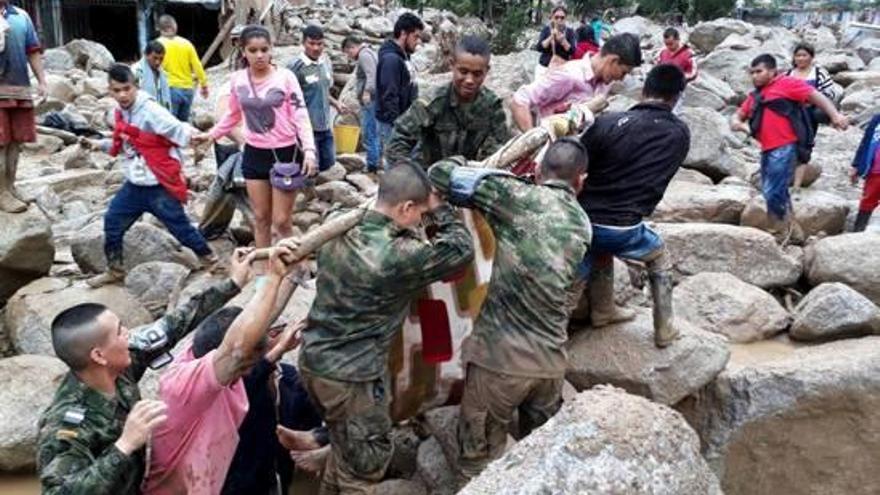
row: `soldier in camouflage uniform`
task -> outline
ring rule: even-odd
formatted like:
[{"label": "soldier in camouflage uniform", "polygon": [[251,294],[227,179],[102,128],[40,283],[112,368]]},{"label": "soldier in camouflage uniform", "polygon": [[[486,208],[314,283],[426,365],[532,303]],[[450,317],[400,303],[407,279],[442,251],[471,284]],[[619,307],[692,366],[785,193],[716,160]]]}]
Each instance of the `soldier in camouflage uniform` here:
[{"label": "soldier in camouflage uniform", "polygon": [[425,167],[447,157],[461,155],[471,160],[483,159],[496,151],[511,138],[501,100],[493,91],[481,86],[489,70],[490,50],[486,41],[474,36],[465,36],[456,47],[452,70],[452,82],[437,89],[429,97],[417,99],[407,111],[397,119],[386,153],[386,158],[392,163],[418,158],[414,154],[422,153],[418,161]]},{"label": "soldier in camouflage uniform", "polygon": [[482,213],[492,229],[496,240],[496,249],[488,293],[472,332],[463,345],[462,358],[466,374],[458,431],[462,482],[479,474],[488,463],[503,454],[509,425],[515,412],[519,410],[519,434],[524,436],[548,420],[561,406],[561,392],[567,361],[565,349],[571,297],[579,266],[591,242],[590,221],[575,197],[582,187],[586,176],[587,160],[586,149],[574,138],[563,138],[549,147],[538,170],[538,185],[532,184],[509,174],[465,167],[465,161],[457,157],[434,164],[428,172],[434,188],[450,195],[450,202],[470,207]]},{"label": "soldier in camouflage uniform", "polygon": [[152,429],[163,420],[164,404],[157,401],[141,401],[138,382],[157,357],[165,354],[205,318],[239,293],[249,276],[248,259],[238,250],[232,259],[230,279],[210,287],[153,324],[134,331],[137,336],[153,335],[141,349],[129,351],[129,331],[111,311],[98,304],[81,304],[59,314],[52,323],[52,337],[55,354],[71,368],[59,387],[52,402],[39,421],[37,464],[44,494],[110,494],[119,495],[139,493],[145,467],[145,444]]},{"label": "soldier in camouflage uniform", "polygon": [[[400,331],[413,299],[428,285],[455,273],[472,260],[474,255],[472,240],[465,226],[450,207],[433,195],[427,178],[421,168],[408,164],[399,164],[381,176],[377,204],[356,227],[325,245],[318,254],[317,294],[308,316],[308,327],[303,333],[299,364],[305,386],[329,428],[331,448],[322,483],[321,493],[369,493],[382,478],[392,455],[387,377],[388,352],[394,336]],[[437,227],[437,234],[429,241],[419,237],[413,229],[429,213]]]}]

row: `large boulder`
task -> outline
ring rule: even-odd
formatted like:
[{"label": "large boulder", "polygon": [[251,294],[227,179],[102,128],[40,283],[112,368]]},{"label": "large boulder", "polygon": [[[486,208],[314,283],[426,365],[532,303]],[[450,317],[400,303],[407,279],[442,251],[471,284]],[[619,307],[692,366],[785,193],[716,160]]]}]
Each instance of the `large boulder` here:
[{"label": "large boulder", "polygon": [[843,283],[822,283],[811,291],[800,302],[795,310],[794,319],[789,333],[792,338],[799,340],[824,340],[872,334],[880,334],[880,308],[864,296]]},{"label": "large boulder", "polygon": [[25,212],[16,214],[0,212],[0,283],[0,304],[4,303],[14,292],[28,283],[49,273],[55,256],[51,227],[49,220],[37,206],[30,206]]},{"label": "large boulder", "polygon": [[138,265],[127,274],[125,281],[125,288],[132,295],[155,317],[159,318],[164,314],[171,299],[182,290],[183,285],[191,270],[181,264],[158,261],[154,261]]},{"label": "large boulder", "polygon": [[[826,235],[836,235],[843,231],[850,206],[848,201],[834,194],[812,189],[802,189],[792,195],[792,210],[796,221],[806,236],[821,234]],[[748,204],[742,216],[742,225],[770,231],[773,222],[768,218],[766,203],[761,195],[756,195]]]},{"label": "large boulder", "polygon": [[754,228],[705,223],[671,224],[657,224],[657,229],[665,241],[674,266],[675,273],[679,276],[693,275],[702,272],[728,272],[746,282],[764,288],[792,285],[800,278],[802,271],[802,257],[798,248],[782,249],[770,234]]},{"label": "large boulder", "polygon": [[724,170],[719,170],[719,164],[721,164],[726,146],[725,134],[728,124],[724,117],[717,112],[706,108],[693,108],[685,107],[679,115],[689,127],[691,136],[690,148],[683,165],[686,167],[698,170],[716,180],[720,180],[728,175]]},{"label": "large boulder", "polygon": [[871,232],[838,235],[822,239],[807,247],[805,251],[805,270],[809,283],[814,286],[827,282],[842,282],[871,299],[876,304],[880,304],[880,233]]},{"label": "large boulder", "polygon": [[815,60],[818,65],[824,68],[833,74],[844,71],[856,71],[865,69],[865,63],[858,56],[854,56],[851,51],[841,50],[837,50],[820,53],[818,53]]},{"label": "large boulder", "polygon": [[365,19],[360,19],[358,22],[361,29],[367,34],[379,38],[384,38],[391,34],[392,34],[394,25],[391,20],[383,16],[378,16]]},{"label": "large boulder", "polygon": [[64,47],[72,56],[75,64],[80,67],[85,69],[94,68],[104,71],[108,71],[111,65],[115,63],[115,59],[110,51],[103,45],[93,41],[82,39],[75,39],[66,44]]},{"label": "large boulder", "polygon": [[735,33],[740,35],[744,35],[752,31],[753,27],[745,22],[728,18],[721,18],[706,22],[701,22],[697,24],[689,34],[689,44],[704,53],[712,52],[715,48],[731,34]]},{"label": "large boulder", "polygon": [[441,446],[436,438],[432,437],[421,443],[418,450],[417,457],[418,473],[419,477],[424,483],[432,495],[452,495],[456,493],[455,487],[457,483],[455,474],[449,464]]},{"label": "large boulder", "polygon": [[876,58],[880,57],[880,38],[866,37],[856,43],[856,52],[863,61],[867,64],[871,63]]},{"label": "large boulder", "polygon": [[78,95],[75,87],[67,77],[53,74],[46,75],[47,94],[48,96],[63,102],[68,103],[73,102]]},{"label": "large boulder", "polygon": [[74,60],[70,53],[65,48],[53,48],[43,51],[43,62],[45,70],[52,72],[64,73],[74,67]]},{"label": "large boulder", "polygon": [[876,475],[880,457],[880,356],[880,337],[873,336],[799,348],[782,343],[771,346],[756,343],[753,351],[747,345],[741,359],[734,358],[726,370],[696,396],[678,406],[701,437],[704,456],[717,475],[726,495],[833,494],[866,495],[880,493],[880,478]]},{"label": "large boulder", "polygon": [[[145,222],[138,222],[129,229],[124,238],[124,263],[126,270],[130,270],[140,264],[152,261],[163,261],[181,264],[191,269],[198,269],[200,265],[197,256],[189,249],[184,247],[172,236],[165,230]],[[91,223],[71,238],[71,251],[76,262],[84,273],[100,272],[105,270],[107,265],[103,248],[104,241],[103,220]]]},{"label": "large boulder", "polygon": [[55,391],[67,371],[67,367],[57,358],[37,355],[20,355],[0,360],[0,382],[4,383],[0,390],[0,471],[15,471],[30,470],[35,467],[39,417],[52,401]]},{"label": "large boulder", "polygon": [[805,29],[802,34],[803,41],[812,45],[818,54],[830,51],[836,48],[837,44],[837,39],[833,31],[828,26],[822,26],[815,28]]},{"label": "large boulder", "polygon": [[649,46],[653,46],[662,42],[662,38],[663,28],[658,25],[651,20],[641,16],[634,16],[620,19],[613,24],[612,29],[614,34],[629,33],[639,37],[643,44]]},{"label": "large boulder", "polygon": [[767,50],[764,46],[745,49],[724,48],[713,51],[700,62],[700,71],[707,73],[729,84],[732,90],[742,97],[754,89],[748,70],[751,62],[758,55],[769,52],[776,58],[780,68],[785,71],[790,65],[788,58],[790,56],[789,52]]},{"label": "large boulder", "polygon": [[662,222],[705,222],[738,224],[743,210],[751,197],[751,191],[745,187],[714,185],[700,185],[679,181],[672,181],[651,217],[652,220]]},{"label": "large boulder", "polygon": [[464,495],[505,494],[587,494],[678,495],[713,495],[721,493],[718,482],[700,455],[698,438],[682,417],[672,409],[626,393],[612,387],[600,387],[580,394],[564,405],[560,411],[543,426],[521,441],[500,459],[490,464],[482,474],[473,480],[459,494]]},{"label": "large boulder", "polygon": [[566,346],[570,358],[566,378],[577,390],[584,390],[603,383],[621,387],[632,393],[643,396],[664,404],[674,404],[709,383],[725,366],[729,357],[729,352],[723,337],[701,330],[682,320],[675,320],[683,335],[667,348],[659,349],[654,344],[653,318],[649,309],[639,309],[636,320],[600,328],[581,331],[572,337]]},{"label": "large boulder", "polygon": [[96,303],[104,305],[120,317],[123,324],[130,328],[153,321],[152,316],[130,295],[120,286],[106,286],[95,290],[82,283],[75,284],[68,280],[57,278],[42,278],[31,283],[21,289],[8,301],[5,316],[5,325],[18,352],[24,354],[54,355],[51,339],[51,323],[58,314],[71,307],[83,303]]},{"label": "large boulder", "polygon": [[688,277],[674,288],[674,310],[676,318],[687,321],[697,327],[724,335],[732,342],[739,343],[758,341],[766,339],[785,330],[789,325],[791,318],[787,311],[768,293],[760,288],[747,283],[728,273],[711,273],[707,272]]}]

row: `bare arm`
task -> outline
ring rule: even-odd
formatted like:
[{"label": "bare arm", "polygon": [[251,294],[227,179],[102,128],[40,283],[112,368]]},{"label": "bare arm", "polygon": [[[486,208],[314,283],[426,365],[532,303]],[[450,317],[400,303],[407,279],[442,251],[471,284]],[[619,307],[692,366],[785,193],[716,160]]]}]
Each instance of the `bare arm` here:
[{"label": "bare arm", "polygon": [[45,94],[46,88],[46,79],[41,52],[37,51],[28,54],[29,63],[38,81],[38,88],[41,94]]},{"label": "bare arm", "polygon": [[514,122],[520,130],[524,132],[534,127],[534,120],[530,108],[526,105],[515,100],[511,100],[510,105],[511,114]]},{"label": "bare arm", "polygon": [[272,311],[275,305],[277,295],[287,268],[280,256],[293,254],[286,248],[273,248],[269,263],[270,269],[266,276],[257,281],[257,290],[242,312],[232,323],[213,358],[216,377],[220,384],[227,386],[244,375],[257,356],[259,346],[271,321]]},{"label": "bare arm", "polygon": [[832,101],[825,96],[819,91],[813,91],[809,98],[809,102],[817,107],[828,115],[833,125],[840,130],[845,130],[848,126],[848,119],[838,111]]},{"label": "bare arm", "polygon": [[742,114],[741,110],[738,110],[732,114],[730,124],[732,130],[736,131],[740,131],[748,133],[751,132],[745,120],[746,117]]}]

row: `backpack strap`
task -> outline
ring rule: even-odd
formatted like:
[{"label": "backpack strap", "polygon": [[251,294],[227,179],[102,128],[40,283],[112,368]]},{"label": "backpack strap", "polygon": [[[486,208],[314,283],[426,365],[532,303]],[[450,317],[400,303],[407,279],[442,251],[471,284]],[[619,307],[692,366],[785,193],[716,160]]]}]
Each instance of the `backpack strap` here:
[{"label": "backpack strap", "polygon": [[756,138],[760,130],[763,118],[764,106],[764,102],[759,89],[755,89],[751,94],[753,99],[752,114],[749,120],[750,135],[754,138]]}]

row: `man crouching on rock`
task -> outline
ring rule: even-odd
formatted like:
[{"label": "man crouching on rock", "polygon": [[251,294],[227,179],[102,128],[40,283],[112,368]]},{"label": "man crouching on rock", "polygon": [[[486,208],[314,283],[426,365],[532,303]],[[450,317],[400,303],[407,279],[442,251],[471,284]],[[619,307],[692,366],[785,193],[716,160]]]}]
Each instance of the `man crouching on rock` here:
[{"label": "man crouching on rock", "polygon": [[480,473],[490,461],[502,456],[506,444],[508,427],[518,409],[521,436],[526,436],[557,412],[562,402],[561,392],[567,363],[565,350],[571,295],[580,264],[589,247],[591,234],[589,219],[576,200],[587,173],[587,151],[575,138],[562,138],[549,147],[537,171],[539,185],[531,184],[506,172],[460,166],[466,163],[463,159],[454,158],[434,164],[428,172],[432,185],[448,195],[451,203],[479,210],[490,225],[497,242],[491,280],[485,302],[462,351],[466,374],[458,432],[462,484]]},{"label": "man crouching on rock", "polygon": [[44,494],[138,494],[145,469],[145,445],[153,430],[165,420],[165,406],[162,402],[140,399],[139,381],[155,358],[166,353],[204,319],[240,292],[250,277],[249,258],[244,251],[237,250],[230,263],[230,278],[207,289],[147,328],[161,345],[130,351],[129,331],[118,316],[102,305],[89,303],[77,305],[60,313],[52,323],[52,342],[55,353],[70,369],[57,391],[53,401],[40,418],[37,463]]},{"label": "man crouching on rock", "polygon": [[[383,476],[393,453],[389,407],[390,391],[386,383],[389,348],[410,310],[410,304],[429,284],[453,275],[474,258],[473,239],[452,208],[434,194],[424,171],[417,166],[401,162],[380,177],[377,203],[352,230],[324,245],[318,255],[317,293],[308,316],[308,326],[303,332],[299,363],[304,384],[330,431],[331,452],[324,471],[321,493],[370,493]],[[426,214],[432,216],[438,232],[429,242],[421,238],[413,230]]]},{"label": "man crouching on rock", "polygon": [[116,64],[109,70],[109,91],[120,107],[115,112],[115,125],[112,138],[99,143],[87,140],[81,142],[88,148],[102,148],[112,156],[123,153],[122,165],[125,181],[110,203],[104,218],[105,250],[108,267],[106,272],[86,281],[90,286],[97,287],[122,281],[125,277],[123,261],[123,239],[126,232],[144,213],[150,213],[165,225],[178,241],[195,252],[206,267],[213,267],[218,261],[202,234],[192,225],[183,208],[187,198],[187,185],[182,172],[182,155],[179,149],[189,143],[192,132],[190,125],[178,121],[170,112],[145,92],[140,92],[135,84],[134,74],[128,66]]},{"label": "man crouching on rock", "polygon": [[646,263],[653,300],[653,320],[656,346],[665,348],[676,339],[678,334],[673,322],[671,264],[662,238],[645,224],[643,219],[652,214],[689,151],[690,133],[686,124],[673,114],[672,110],[685,88],[685,74],[675,65],[662,64],[654,67],[648,74],[642,92],[642,101],[625,112],[602,114],[581,139],[589,151],[590,173],[579,199],[593,223],[593,235],[590,254],[585,260],[582,273],[589,276],[589,298],[592,324],[593,328],[633,319],[636,312],[614,305],[614,256]]}]

